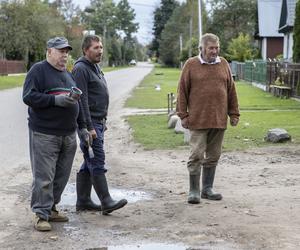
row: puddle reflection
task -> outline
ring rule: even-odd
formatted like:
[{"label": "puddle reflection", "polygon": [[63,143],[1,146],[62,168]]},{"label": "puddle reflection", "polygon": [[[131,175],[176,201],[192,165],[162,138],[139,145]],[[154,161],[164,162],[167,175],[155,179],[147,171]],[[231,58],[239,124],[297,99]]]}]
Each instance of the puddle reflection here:
[{"label": "puddle reflection", "polygon": [[[112,197],[116,200],[126,198],[130,204],[138,201],[141,200],[151,200],[152,198],[151,194],[142,191],[130,190],[122,189],[110,188],[110,193]],[[76,184],[74,183],[70,183],[72,184],[67,184],[67,185],[61,197],[61,201],[60,201],[59,205],[64,206],[74,206],[76,203],[77,196],[76,195]],[[92,200],[97,204],[100,204],[100,202],[94,190],[95,189],[92,189],[91,196]]]}]

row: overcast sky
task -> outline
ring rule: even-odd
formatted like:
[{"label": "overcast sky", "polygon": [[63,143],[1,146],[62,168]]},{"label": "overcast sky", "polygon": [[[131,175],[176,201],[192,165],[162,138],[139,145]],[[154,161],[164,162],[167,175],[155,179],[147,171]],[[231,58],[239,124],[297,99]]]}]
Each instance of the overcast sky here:
[{"label": "overcast sky", "polygon": [[[160,0],[128,0],[128,1],[131,6],[135,11],[136,15],[136,20],[134,21],[139,23],[139,29],[136,35],[138,39],[142,44],[146,44],[150,42],[152,39],[153,16],[153,10],[154,12],[155,8],[159,6],[160,2]],[[83,9],[91,2],[88,0],[73,0],[73,2],[81,7],[81,9]],[[184,2],[184,0],[180,0],[179,2]],[[115,0],[116,3],[119,0]]]}]

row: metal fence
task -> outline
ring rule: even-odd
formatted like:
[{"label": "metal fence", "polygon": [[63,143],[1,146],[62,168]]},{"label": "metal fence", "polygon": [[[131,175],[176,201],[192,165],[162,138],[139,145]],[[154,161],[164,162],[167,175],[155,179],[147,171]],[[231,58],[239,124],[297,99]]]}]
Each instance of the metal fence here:
[{"label": "metal fence", "polygon": [[253,61],[247,61],[244,63],[234,61],[230,63],[232,72],[237,80],[243,80],[253,83],[251,82],[259,83],[266,86],[266,90],[269,91],[269,86],[276,83],[274,82],[278,79],[282,84],[291,88],[291,96],[295,97],[300,98],[300,93],[297,93],[297,86],[298,84],[300,89],[300,64],[284,62],[273,62],[258,60]]},{"label": "metal fence", "polygon": [[16,61],[4,60],[0,60],[0,75],[4,75],[20,73],[25,73],[26,71],[26,66],[25,61]]}]

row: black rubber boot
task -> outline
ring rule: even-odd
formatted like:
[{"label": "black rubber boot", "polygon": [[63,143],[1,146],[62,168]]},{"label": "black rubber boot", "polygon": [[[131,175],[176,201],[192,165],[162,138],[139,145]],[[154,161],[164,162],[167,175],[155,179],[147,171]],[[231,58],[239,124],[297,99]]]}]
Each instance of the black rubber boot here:
[{"label": "black rubber boot", "polygon": [[213,187],[214,178],[216,169],[216,167],[203,167],[202,183],[202,187],[201,198],[205,199],[214,200],[220,200],[222,199],[222,195],[218,193],[214,193],[212,189]]},{"label": "black rubber boot", "polygon": [[193,204],[199,204],[200,202],[200,187],[199,189],[200,174],[196,175],[191,175],[189,176],[190,186],[189,194],[188,199],[188,203]]},{"label": "black rubber boot", "polygon": [[105,174],[101,174],[99,175],[92,175],[91,178],[93,186],[101,202],[102,208],[102,212],[104,215],[112,212],[123,207],[127,204],[127,200],[125,199],[121,199],[120,201],[116,201],[112,199],[109,193],[108,187],[106,179]]},{"label": "black rubber boot", "polygon": [[76,181],[77,200],[76,205],[76,211],[82,211],[86,210],[95,211],[101,211],[101,206],[94,203],[91,199],[91,192],[92,184],[89,173],[85,171],[82,171],[78,173],[77,172]]}]

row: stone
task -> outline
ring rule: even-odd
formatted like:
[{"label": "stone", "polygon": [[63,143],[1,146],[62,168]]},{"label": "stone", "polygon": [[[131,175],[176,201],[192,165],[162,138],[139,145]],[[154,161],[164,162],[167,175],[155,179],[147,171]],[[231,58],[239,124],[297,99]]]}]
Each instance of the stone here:
[{"label": "stone", "polygon": [[265,141],[271,142],[275,143],[288,141],[291,140],[291,137],[285,129],[277,128],[273,128],[275,129],[270,129],[264,139],[265,139]]},{"label": "stone", "polygon": [[172,115],[174,116],[171,116],[168,122],[168,128],[170,128],[174,129],[178,120],[180,120],[180,118],[176,115]]},{"label": "stone", "polygon": [[180,133],[183,134],[185,130],[185,128],[183,128],[181,123],[181,119],[178,119],[175,127],[175,133],[178,134]]},{"label": "stone", "polygon": [[184,142],[185,144],[189,144],[191,135],[190,132],[190,130],[189,129],[185,129],[184,132]]}]

